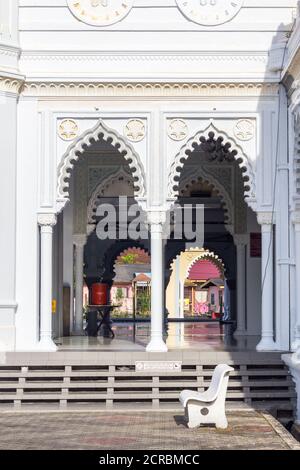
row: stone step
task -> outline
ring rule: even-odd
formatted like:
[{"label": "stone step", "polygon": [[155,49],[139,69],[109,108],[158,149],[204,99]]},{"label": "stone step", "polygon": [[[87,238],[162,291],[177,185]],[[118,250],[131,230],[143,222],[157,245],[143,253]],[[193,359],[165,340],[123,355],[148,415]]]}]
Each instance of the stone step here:
[{"label": "stone step", "polygon": [[[59,354],[49,360],[49,356],[45,357],[44,364],[36,354],[27,362],[0,366],[0,407],[12,407],[16,410],[29,408],[34,406],[66,409],[93,407],[97,409],[113,409],[122,407],[135,410],[139,407],[151,409],[179,408],[178,394],[184,389],[203,391],[209,386],[214,368],[220,361],[215,354],[207,354],[199,355],[199,360],[195,360],[192,354],[182,356],[182,370],[164,371],[149,370],[145,372],[135,371],[135,360],[141,360],[141,355],[115,353],[105,364],[103,356],[100,365],[96,363],[95,356],[91,355],[91,363],[86,362],[87,355],[83,354],[84,360],[78,364],[78,358],[59,361],[63,357]],[[226,362],[233,364],[234,370],[230,375],[227,397],[227,405],[252,407],[254,409],[271,410],[275,415],[282,412],[283,419],[289,420],[292,416],[296,398],[294,384],[287,368],[277,354],[262,355],[250,353],[237,356]],[[171,360],[169,355],[163,357],[159,355],[158,360]]]}]

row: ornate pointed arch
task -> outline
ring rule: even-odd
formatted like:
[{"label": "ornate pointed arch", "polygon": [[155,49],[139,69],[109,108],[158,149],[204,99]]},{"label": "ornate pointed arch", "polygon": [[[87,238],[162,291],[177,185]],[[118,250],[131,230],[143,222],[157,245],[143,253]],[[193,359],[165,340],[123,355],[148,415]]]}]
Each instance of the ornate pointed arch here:
[{"label": "ornate pointed arch", "polygon": [[71,144],[63,156],[59,165],[58,170],[57,203],[62,209],[69,199],[69,184],[72,171],[74,164],[89,146],[101,139],[110,144],[125,158],[132,172],[134,187],[134,195],[138,198],[143,198],[146,192],[145,181],[145,175],[142,163],[138,154],[133,147],[127,140],[127,139],[114,130],[105,125],[101,118],[93,129],[88,130]]},{"label": "ornate pointed arch", "polygon": [[168,190],[168,197],[171,199],[178,197],[180,176],[186,160],[188,159],[197,146],[213,140],[217,141],[223,146],[224,154],[229,156],[237,162],[243,174],[244,188],[244,194],[245,200],[252,209],[255,204],[256,191],[255,182],[255,175],[252,164],[249,158],[246,154],[241,146],[237,144],[235,140],[224,132],[219,130],[212,121],[205,129],[198,132],[192,137],[187,142],[180,150],[177,154],[170,168]]},{"label": "ornate pointed arch", "polygon": [[207,249],[203,248],[192,248],[189,250],[184,250],[179,253],[173,260],[170,267],[172,271],[175,266],[176,261],[182,256],[182,254],[186,253],[190,254],[190,260],[187,265],[185,270],[184,279],[187,279],[191,270],[195,263],[196,263],[200,260],[208,260],[212,262],[219,269],[221,273],[225,276],[226,268],[222,260],[213,252]]},{"label": "ornate pointed arch", "polygon": [[234,209],[233,204],[231,198],[228,193],[224,187],[217,179],[210,175],[208,175],[202,167],[198,167],[196,172],[193,176],[189,175],[181,181],[178,188],[179,194],[185,189],[187,189],[194,184],[199,181],[209,185],[212,189],[216,191],[221,200],[225,213],[225,221],[227,226],[234,226]]},{"label": "ornate pointed arch", "polygon": [[218,256],[214,254],[214,253],[207,250],[203,250],[203,252],[199,254],[196,258],[192,260],[187,269],[186,274],[186,278],[188,278],[191,270],[196,263],[202,260],[207,260],[214,264],[218,269],[220,273],[223,277],[224,276],[225,268],[223,263],[222,260],[220,260]]}]

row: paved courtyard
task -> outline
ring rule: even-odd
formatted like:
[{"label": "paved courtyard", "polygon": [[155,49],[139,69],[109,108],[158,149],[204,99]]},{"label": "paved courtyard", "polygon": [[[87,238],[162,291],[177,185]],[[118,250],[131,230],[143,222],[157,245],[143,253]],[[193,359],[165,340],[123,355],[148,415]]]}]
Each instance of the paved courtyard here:
[{"label": "paved courtyard", "polygon": [[180,450],[230,449],[239,450],[300,450],[300,444],[273,418],[268,414],[253,412],[232,412],[228,413],[229,425],[228,430],[217,430],[211,427],[206,427],[194,430],[187,429],[183,415],[166,412],[138,413],[132,414],[127,412],[95,413],[61,412],[52,413],[40,412],[0,413],[0,450],[7,450]]}]

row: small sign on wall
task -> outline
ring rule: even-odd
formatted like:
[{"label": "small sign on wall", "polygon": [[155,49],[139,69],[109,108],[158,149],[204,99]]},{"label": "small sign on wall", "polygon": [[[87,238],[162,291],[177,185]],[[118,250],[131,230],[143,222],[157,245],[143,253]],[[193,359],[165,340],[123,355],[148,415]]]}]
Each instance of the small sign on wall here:
[{"label": "small sign on wall", "polygon": [[250,236],[250,257],[255,258],[261,258],[262,254],[262,240],[261,233],[251,233]]},{"label": "small sign on wall", "polygon": [[57,302],[56,300],[52,300],[52,313],[55,314],[57,313]]},{"label": "small sign on wall", "polygon": [[156,371],[164,372],[181,371],[182,366],[182,362],[178,361],[140,361],[136,362],[135,367],[137,372]]}]

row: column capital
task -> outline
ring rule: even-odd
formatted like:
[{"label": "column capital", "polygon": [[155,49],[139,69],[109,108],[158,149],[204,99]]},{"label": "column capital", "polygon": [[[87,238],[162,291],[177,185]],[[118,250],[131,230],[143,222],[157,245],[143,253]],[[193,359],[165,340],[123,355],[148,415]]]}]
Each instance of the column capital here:
[{"label": "column capital", "polygon": [[57,218],[55,214],[51,213],[45,213],[41,214],[38,214],[38,223],[41,227],[45,226],[47,227],[51,227],[55,226],[57,222]]},{"label": "column capital", "polygon": [[274,213],[272,212],[258,212],[257,215],[258,224],[261,225],[271,225],[274,223],[275,217]]},{"label": "column capital", "polygon": [[147,212],[147,219],[148,223],[150,226],[150,228],[156,227],[159,228],[160,226],[161,230],[162,230],[164,223],[165,225],[166,219],[166,211],[154,210],[152,210]]},{"label": "column capital", "polygon": [[295,226],[299,226],[298,228],[300,228],[300,215],[300,211],[294,211],[296,212],[292,212],[291,217],[292,222]]},{"label": "column capital", "polygon": [[77,247],[84,247],[86,245],[87,241],[87,235],[85,234],[76,234],[74,235],[73,236],[73,244]]},{"label": "column capital", "polygon": [[246,246],[249,240],[249,238],[248,234],[235,234],[233,238],[234,238],[234,242],[236,246]]}]

